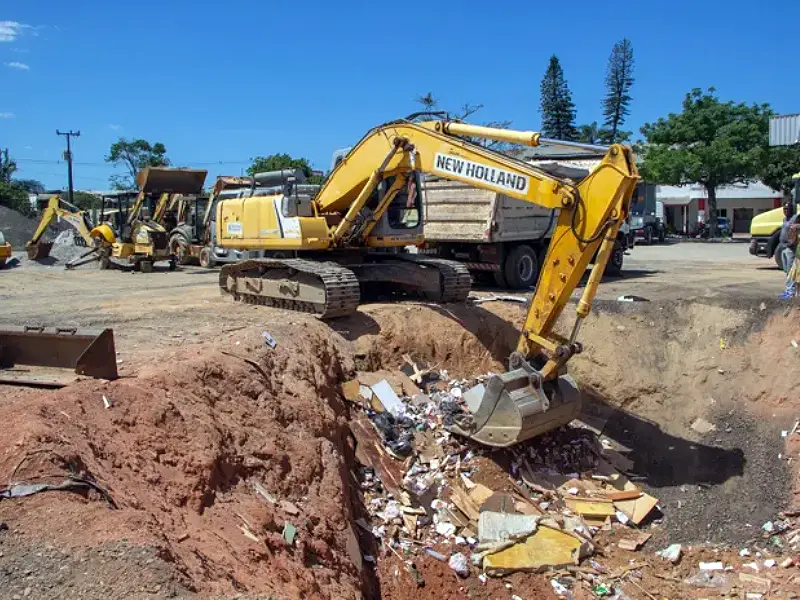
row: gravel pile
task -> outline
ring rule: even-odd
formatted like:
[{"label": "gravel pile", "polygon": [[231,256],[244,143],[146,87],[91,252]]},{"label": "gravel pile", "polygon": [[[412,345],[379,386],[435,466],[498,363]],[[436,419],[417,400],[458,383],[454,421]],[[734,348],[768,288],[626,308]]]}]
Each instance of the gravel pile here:
[{"label": "gravel pile", "polygon": [[38,224],[38,219],[27,217],[16,211],[4,206],[0,206],[0,230],[8,243],[16,250],[24,249],[25,244],[32,236],[35,231]]}]

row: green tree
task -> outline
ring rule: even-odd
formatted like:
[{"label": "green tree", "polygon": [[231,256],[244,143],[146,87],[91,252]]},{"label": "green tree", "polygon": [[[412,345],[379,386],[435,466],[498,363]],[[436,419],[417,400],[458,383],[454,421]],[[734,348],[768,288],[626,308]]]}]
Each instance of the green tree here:
[{"label": "green tree", "polygon": [[12,183],[0,182],[0,204],[27,216],[33,216],[35,213],[34,209],[31,207],[28,194],[24,189]]},{"label": "green tree", "polygon": [[760,179],[771,188],[783,192],[785,199],[791,199],[795,181],[792,176],[800,172],[800,145],[769,147],[765,154],[760,173]]},{"label": "green tree", "polygon": [[111,175],[110,182],[114,188],[120,190],[131,190],[136,189],[136,176],[139,171],[148,166],[156,167],[169,166],[170,162],[166,155],[166,147],[160,141],[152,144],[142,139],[129,140],[121,138],[111,146],[110,151],[105,161],[122,168],[127,172],[123,175]]},{"label": "green tree", "polygon": [[4,183],[8,184],[11,183],[12,177],[17,170],[16,162],[9,156],[9,151],[7,148],[3,150],[0,150],[0,183]]},{"label": "green tree", "polygon": [[644,156],[641,172],[646,180],[661,184],[680,185],[698,182],[704,186],[708,197],[708,221],[712,236],[716,236],[717,222],[716,188],[722,185],[752,181],[759,176],[767,152],[769,116],[771,112],[768,105],[747,105],[743,103],[720,102],[713,87],[704,92],[697,88],[685,95],[681,112],[644,125],[641,130],[647,142],[642,145]]},{"label": "green tree", "polygon": [[607,143],[614,143],[620,140],[620,129],[629,113],[629,106],[632,99],[630,91],[634,82],[633,74],[634,62],[632,43],[624,37],[622,40],[614,44],[608,63],[605,81],[606,95],[602,103],[603,114],[605,118],[604,125],[608,131]]},{"label": "green tree", "polygon": [[563,140],[576,140],[577,132],[575,125],[576,109],[558,57],[554,55],[551,57],[540,87],[540,110],[542,117],[542,133],[547,137]]},{"label": "green tree", "polygon": [[42,193],[46,190],[43,184],[37,180],[31,179],[14,179],[13,183],[17,186],[21,188],[30,193]]},{"label": "green tree", "polygon": [[589,144],[607,144],[610,137],[610,133],[607,129],[600,127],[596,121],[595,121],[590,124],[578,125],[576,141]]},{"label": "green tree", "polygon": [[313,170],[307,159],[303,158],[296,159],[285,153],[254,157],[251,165],[246,171],[248,175],[252,176],[256,173],[284,169],[301,169],[306,176],[309,183],[314,184],[321,183],[324,178],[322,176],[314,174]]},{"label": "green tree", "polygon": [[73,196],[73,202],[76,207],[81,210],[88,211],[95,210],[95,209],[99,210],[102,205],[102,197],[87,192],[79,191],[74,191]]}]

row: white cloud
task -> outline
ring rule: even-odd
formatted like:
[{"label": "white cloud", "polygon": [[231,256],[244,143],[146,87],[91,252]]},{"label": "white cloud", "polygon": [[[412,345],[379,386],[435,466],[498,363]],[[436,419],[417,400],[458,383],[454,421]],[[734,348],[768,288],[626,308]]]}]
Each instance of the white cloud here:
[{"label": "white cloud", "polygon": [[0,42],[12,42],[23,34],[24,30],[32,28],[31,26],[14,21],[0,21]]},{"label": "white cloud", "polygon": [[11,119],[15,117],[14,113],[8,112],[0,112],[0,119]]},{"label": "white cloud", "polygon": [[10,51],[16,53],[24,54],[29,52],[29,50],[25,48],[10,48]]},{"label": "white cloud", "polygon": [[116,131],[117,131],[123,128],[119,125],[115,124],[109,124],[108,126],[111,130]]},{"label": "white cloud", "polygon": [[4,63],[7,67],[16,69],[21,70],[30,70],[30,66],[26,64],[21,62],[14,61],[12,62],[8,62]]}]

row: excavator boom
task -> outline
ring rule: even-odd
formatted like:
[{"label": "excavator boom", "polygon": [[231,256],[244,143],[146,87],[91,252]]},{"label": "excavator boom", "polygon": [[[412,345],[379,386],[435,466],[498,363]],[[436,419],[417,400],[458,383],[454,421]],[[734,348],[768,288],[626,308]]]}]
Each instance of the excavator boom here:
[{"label": "excavator boom", "polygon": [[[28,256],[32,261],[48,257],[54,243],[41,241],[43,236],[49,226],[59,218],[71,225],[76,231],[87,246],[91,248],[100,240],[109,244],[115,242],[113,233],[107,225],[95,228],[88,220],[85,212],[73,207],[58,196],[54,196],[49,201],[43,213],[37,228],[32,237],[26,244]],[[66,210],[61,207],[62,203],[73,208],[73,212]]]},{"label": "excavator boom", "polygon": [[[263,299],[293,297],[324,308],[323,316],[340,316],[355,308],[353,302],[327,310],[332,290],[340,297],[347,285],[345,272],[357,275],[358,282],[380,281],[413,283],[414,269],[403,269],[402,260],[410,261],[423,268],[438,269],[444,283],[446,269],[457,270],[451,261],[428,262],[418,258],[386,261],[386,254],[367,254],[376,265],[333,265],[336,257],[353,251],[413,244],[409,235],[386,225],[393,209],[399,215],[415,203],[417,173],[433,174],[559,211],[559,215],[516,350],[509,359],[509,372],[491,378],[483,391],[471,395],[470,415],[451,426],[452,431],[492,446],[508,446],[567,423],[577,414],[580,404],[577,386],[566,374],[566,361],[582,350],[576,336],[589,311],[622,223],[627,217],[638,174],[630,148],[620,145],[611,145],[598,166],[580,182],[553,176],[532,165],[475,144],[467,138],[481,138],[537,147],[543,140],[537,132],[512,131],[445,121],[414,122],[401,120],[373,128],[340,160],[310,204],[296,199],[292,215],[279,207],[292,207],[292,198],[286,195],[220,202],[217,207],[217,238],[221,246],[298,252],[325,251],[329,257],[324,275],[318,263],[306,260],[257,260],[222,268],[219,286],[236,298],[266,304]],[[553,330],[594,256],[594,267],[578,303],[575,321],[567,338]],[[438,300],[464,298],[459,294],[440,293]],[[407,193],[407,199],[398,207],[394,198]]]}]

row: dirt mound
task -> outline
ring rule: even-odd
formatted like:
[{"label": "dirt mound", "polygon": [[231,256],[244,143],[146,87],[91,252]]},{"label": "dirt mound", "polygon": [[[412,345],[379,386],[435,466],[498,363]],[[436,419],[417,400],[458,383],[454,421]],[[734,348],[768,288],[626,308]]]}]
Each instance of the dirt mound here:
[{"label": "dirt mound", "polygon": [[[127,540],[138,547],[150,548],[173,568],[176,590],[182,585],[203,595],[244,593],[283,597],[441,597],[518,594],[525,598],[554,597],[546,579],[522,574],[511,577],[511,592],[500,582],[459,581],[444,564],[421,557],[426,589],[414,590],[397,556],[378,554],[374,539],[352,524],[365,513],[355,498],[352,449],[347,426],[348,412],[337,386],[357,372],[399,368],[406,353],[460,378],[501,369],[517,338],[525,307],[497,304],[485,307],[431,307],[421,304],[376,306],[329,325],[290,313],[280,324],[271,311],[270,332],[279,343],[275,351],[264,347],[260,328],[251,327],[211,344],[199,344],[138,368],[138,375],[107,384],[84,382],[57,392],[5,393],[2,412],[8,440],[0,460],[0,471],[16,481],[58,481],[66,473],[91,479],[110,493],[115,509],[97,495],[53,492],[0,503],[0,518],[21,535],[40,543],[93,547]],[[758,536],[760,526],[788,503],[790,472],[780,431],[790,429],[800,408],[795,391],[800,383],[792,339],[800,342],[799,311],[755,306],[733,307],[654,303],[600,303],[580,332],[586,351],[569,364],[572,373],[592,398],[587,407],[604,423],[604,436],[619,442],[631,475],[659,499],[665,517],[652,544],[659,548],[663,542],[716,540],[730,543]],[[701,417],[714,426],[711,430],[692,428]],[[362,552],[378,557],[376,567],[362,561]],[[104,409],[104,394],[113,406]]]},{"label": "dirt mound", "polygon": [[[334,350],[326,340],[317,340],[309,352],[252,353],[258,366],[230,356],[176,357],[180,369],[101,386],[88,381],[53,394],[13,401],[3,410],[10,437],[0,470],[19,481],[39,481],[41,477],[71,473],[96,482],[108,491],[118,509],[97,498],[82,499],[71,494],[44,494],[25,500],[23,514],[14,514],[11,503],[0,503],[0,518],[41,540],[59,539],[89,545],[125,538],[154,549],[183,575],[188,586],[202,592],[280,591],[281,597],[353,597],[361,587],[359,572],[347,551],[355,541],[346,480],[345,453],[346,428],[336,390],[339,375]],[[288,522],[297,528],[296,540],[290,546],[281,534]],[[58,520],[47,517],[57,501]],[[110,409],[103,408],[103,394],[113,403]]]},{"label": "dirt mound", "polygon": [[0,228],[6,241],[11,244],[14,250],[19,250],[24,249],[25,244],[32,236],[35,231],[38,224],[38,219],[27,217],[16,211],[4,206],[0,206]]}]

